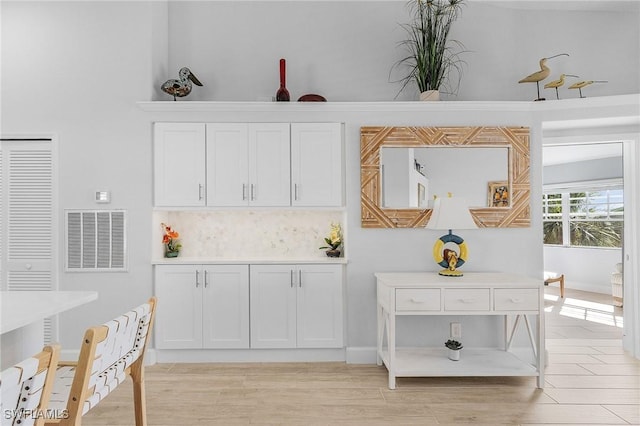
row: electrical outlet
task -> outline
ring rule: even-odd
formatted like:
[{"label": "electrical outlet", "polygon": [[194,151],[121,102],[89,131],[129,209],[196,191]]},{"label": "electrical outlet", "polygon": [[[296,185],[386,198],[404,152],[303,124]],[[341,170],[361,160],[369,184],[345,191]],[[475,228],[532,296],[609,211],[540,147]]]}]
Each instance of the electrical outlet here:
[{"label": "electrical outlet", "polygon": [[461,338],[461,325],[462,324],[453,322],[451,323],[450,324],[450,332],[451,338]]}]

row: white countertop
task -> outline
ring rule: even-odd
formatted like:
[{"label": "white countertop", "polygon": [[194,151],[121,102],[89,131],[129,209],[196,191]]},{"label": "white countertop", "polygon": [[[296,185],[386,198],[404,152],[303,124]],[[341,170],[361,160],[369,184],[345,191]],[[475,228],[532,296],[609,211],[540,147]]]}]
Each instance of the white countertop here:
[{"label": "white countertop", "polygon": [[98,293],[94,291],[0,291],[0,335],[30,324],[37,321],[98,299]]},{"label": "white countertop", "polygon": [[269,257],[249,258],[238,258],[234,257],[224,258],[192,258],[186,257],[153,259],[151,264],[158,265],[180,265],[203,264],[345,264],[349,261],[345,257],[334,258],[330,257],[326,257],[285,258],[281,257],[267,258]]}]

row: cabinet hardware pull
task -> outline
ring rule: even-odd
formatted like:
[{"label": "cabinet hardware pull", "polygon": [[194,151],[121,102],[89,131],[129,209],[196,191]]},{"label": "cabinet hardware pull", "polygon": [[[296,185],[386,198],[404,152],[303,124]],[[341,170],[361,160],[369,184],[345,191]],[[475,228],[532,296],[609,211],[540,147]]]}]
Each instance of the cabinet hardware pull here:
[{"label": "cabinet hardware pull", "polygon": [[475,299],[459,299],[460,302],[465,303],[474,303],[475,301]]},{"label": "cabinet hardware pull", "polygon": [[411,302],[416,303],[425,303],[426,301],[427,300],[415,298],[411,298]]},{"label": "cabinet hardware pull", "polygon": [[203,198],[203,186],[204,185],[200,184],[198,186],[198,199],[200,202]]},{"label": "cabinet hardware pull", "polygon": [[294,184],[294,200],[298,201],[298,184],[296,184],[298,183]]},{"label": "cabinet hardware pull", "polygon": [[521,303],[521,299],[519,298],[510,298],[511,302],[514,303]]},{"label": "cabinet hardware pull", "polygon": [[208,286],[208,274],[207,270],[204,270],[204,287],[207,288]]},{"label": "cabinet hardware pull", "polygon": [[195,280],[196,288],[199,287],[199,272],[197,269],[195,272]]},{"label": "cabinet hardware pull", "polygon": [[250,200],[253,201],[255,200],[255,186],[256,185],[252,184],[250,186]]},{"label": "cabinet hardware pull", "polygon": [[299,288],[300,287],[302,287],[302,278],[301,271],[299,268],[298,273]]},{"label": "cabinet hardware pull", "polygon": [[246,193],[246,185],[244,182],[242,185],[242,199],[244,202],[247,198]]},{"label": "cabinet hardware pull", "polygon": [[294,271],[292,270],[290,270],[290,285],[292,289],[294,286],[294,281],[293,277],[294,275]]}]

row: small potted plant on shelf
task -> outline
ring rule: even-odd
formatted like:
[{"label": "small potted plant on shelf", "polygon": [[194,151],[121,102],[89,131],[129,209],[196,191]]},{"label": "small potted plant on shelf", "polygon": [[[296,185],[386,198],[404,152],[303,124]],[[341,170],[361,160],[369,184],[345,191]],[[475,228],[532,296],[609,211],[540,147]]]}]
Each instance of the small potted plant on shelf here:
[{"label": "small potted plant on shelf", "polygon": [[409,0],[408,5],[414,19],[409,23],[401,26],[407,31],[408,38],[398,43],[406,49],[406,56],[397,62],[392,69],[402,66],[407,66],[408,70],[404,77],[399,80],[403,83],[400,92],[412,81],[417,85],[420,92],[420,100],[439,100],[439,94],[440,90],[454,93],[457,88],[449,86],[450,71],[455,70],[460,79],[463,61],[459,57],[455,44],[462,50],[462,44],[458,41],[449,39],[449,33],[453,23],[457,18],[465,0]]},{"label": "small potted plant on shelf", "polygon": [[340,257],[341,253],[339,249],[343,242],[342,235],[341,225],[332,223],[330,232],[329,236],[324,238],[324,240],[327,245],[321,247],[318,249],[327,249],[325,254],[329,257]]},{"label": "small potted plant on shelf", "polygon": [[168,225],[161,223],[161,225],[164,231],[163,239],[162,241],[165,247],[165,258],[174,258],[178,256],[182,245],[178,242],[179,234],[178,232],[174,230]]},{"label": "small potted plant on shelf", "polygon": [[455,340],[451,339],[450,339],[445,342],[445,346],[449,349],[449,353],[448,355],[449,359],[453,360],[454,361],[458,361],[460,358],[460,351],[463,347],[463,345],[459,342]]}]

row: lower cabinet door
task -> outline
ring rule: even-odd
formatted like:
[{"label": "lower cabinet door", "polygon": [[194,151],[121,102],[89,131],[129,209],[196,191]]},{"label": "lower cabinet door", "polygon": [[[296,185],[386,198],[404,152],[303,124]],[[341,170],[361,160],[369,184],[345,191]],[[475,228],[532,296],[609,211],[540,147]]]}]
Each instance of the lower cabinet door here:
[{"label": "lower cabinet door", "polygon": [[249,347],[249,265],[204,265],[203,270],[203,348],[209,348],[240,349]]},{"label": "lower cabinet door", "polygon": [[297,295],[297,348],[339,348],[343,346],[343,302],[342,265],[299,265]]},{"label": "lower cabinet door", "polygon": [[251,348],[296,348],[296,287],[294,266],[288,265],[251,265],[250,276],[250,299],[251,313],[250,318]]},{"label": "lower cabinet door", "polygon": [[156,311],[154,328],[155,332],[155,345],[157,349],[190,349],[202,347],[202,290],[203,286],[199,268],[193,265],[156,265],[155,270],[155,294],[158,298],[158,303]]}]

